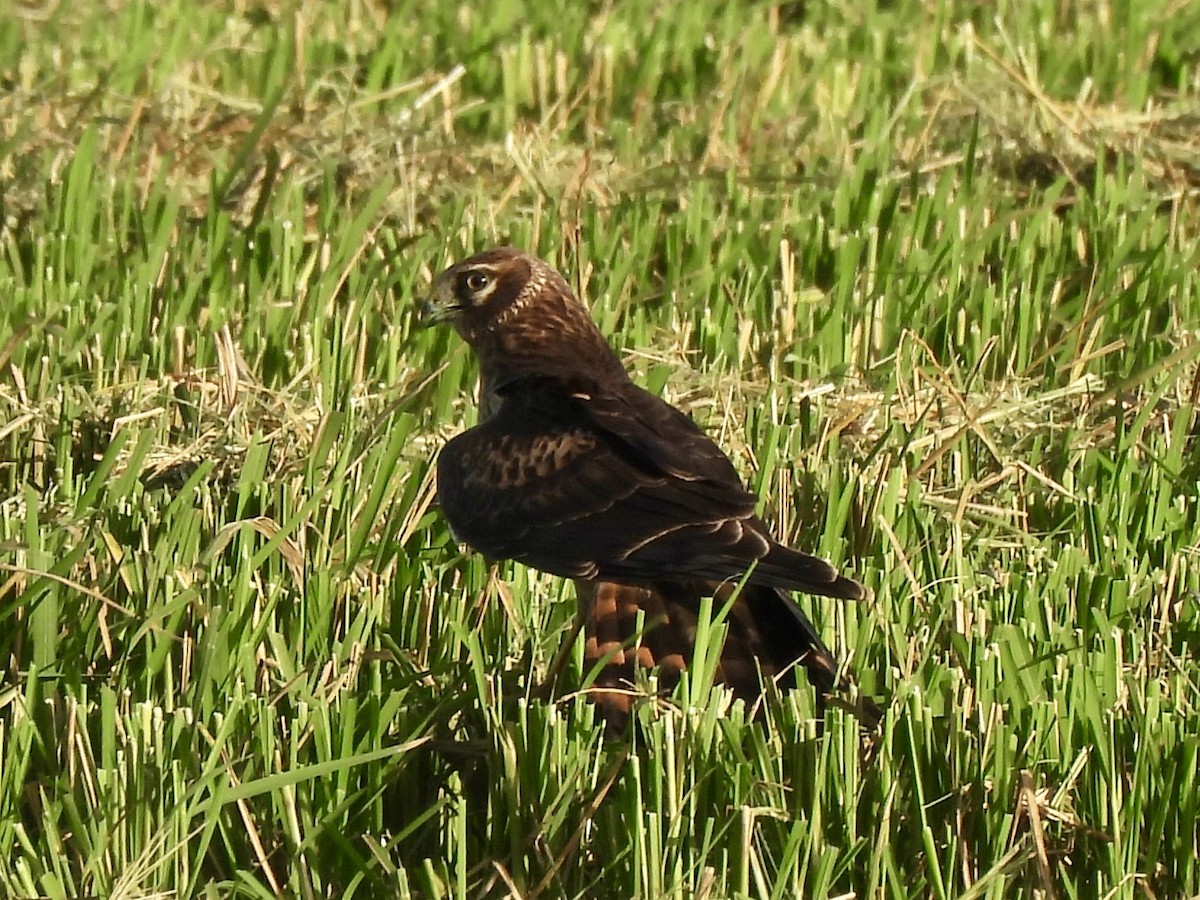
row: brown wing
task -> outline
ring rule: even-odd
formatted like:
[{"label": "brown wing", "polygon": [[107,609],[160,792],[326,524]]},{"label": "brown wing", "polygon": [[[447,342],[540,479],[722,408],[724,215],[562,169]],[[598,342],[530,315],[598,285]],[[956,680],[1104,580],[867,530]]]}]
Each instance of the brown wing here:
[{"label": "brown wing", "polygon": [[840,577],[827,562],[777,544],[754,514],[755,497],[744,489],[730,461],[684,414],[627,381],[613,386],[549,379],[522,379],[503,386],[503,402],[496,416],[449,441],[438,461],[438,488],[441,507],[457,537],[491,558],[513,558],[541,570],[569,577],[646,584],[675,580],[721,581],[740,578],[752,564],[751,583],[836,597],[859,598],[864,594],[856,582]]},{"label": "brown wing", "polygon": [[[589,665],[601,664],[590,694],[612,734],[624,730],[636,692],[636,669],[657,667],[660,687],[672,690],[692,659],[702,596],[715,596],[714,612],[719,611],[735,589],[730,583],[679,582],[640,587],[593,581],[576,583],[578,597],[585,610],[585,658]],[[820,698],[837,687],[837,663],[805,616],[779,590],[748,585],[735,601],[726,620],[727,632],[714,680],[728,686],[736,696],[752,704],[761,694],[763,679],[774,679],[782,690],[796,686],[796,667],[803,667]]]}]

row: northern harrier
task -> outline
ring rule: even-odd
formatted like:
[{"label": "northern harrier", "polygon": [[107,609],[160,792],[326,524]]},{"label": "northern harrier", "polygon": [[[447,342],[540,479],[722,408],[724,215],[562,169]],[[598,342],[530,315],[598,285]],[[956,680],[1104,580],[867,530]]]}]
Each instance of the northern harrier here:
[{"label": "northern harrier", "polygon": [[[776,678],[782,687],[795,686],[795,665],[802,666],[821,697],[838,689],[837,663],[788,591],[859,600],[866,591],[826,562],[778,543],[755,513],[756,496],[746,490],[729,459],[685,414],[634,384],[585,309],[561,275],[543,261],[516,249],[502,247],[480,253],[441,272],[421,309],[427,322],[450,322],[476,353],[480,364],[480,424],[449,440],[439,456],[436,482],[441,508],[456,538],[492,559],[513,559],[539,570],[573,579],[585,617],[586,655],[592,661],[607,659],[594,696],[611,728],[624,727],[635,665],[660,667],[660,681],[673,684],[691,659],[701,597],[713,595],[715,611],[733,596],[740,581],[751,573],[729,611],[727,637],[715,675],[738,695],[752,701],[761,694],[761,677]],[[640,610],[647,629],[639,638],[634,631]]]}]

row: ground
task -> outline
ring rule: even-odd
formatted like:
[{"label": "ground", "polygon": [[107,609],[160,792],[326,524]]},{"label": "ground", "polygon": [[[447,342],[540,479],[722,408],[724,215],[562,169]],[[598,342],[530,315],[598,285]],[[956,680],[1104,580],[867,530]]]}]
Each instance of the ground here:
[{"label": "ground", "polygon": [[[477,897],[1181,897],[1200,893],[1199,455],[1195,406],[1200,392],[1200,6],[1169,2],[632,3],[82,2],[17,5],[0,23],[0,896]],[[473,360],[453,335],[417,329],[414,302],[441,266],[497,242],[523,245],[562,268],[642,384],[687,410],[731,453],[779,534],[863,579],[875,593],[867,603],[800,600],[886,714],[873,737],[840,708],[818,715],[807,691],[772,697],[756,721],[697,671],[672,697],[644,704],[629,738],[610,742],[577,691],[588,682],[577,643],[550,694],[546,676],[573,617],[573,591],[560,580],[461,554],[433,504],[432,459],[442,441],[473,422]]]}]

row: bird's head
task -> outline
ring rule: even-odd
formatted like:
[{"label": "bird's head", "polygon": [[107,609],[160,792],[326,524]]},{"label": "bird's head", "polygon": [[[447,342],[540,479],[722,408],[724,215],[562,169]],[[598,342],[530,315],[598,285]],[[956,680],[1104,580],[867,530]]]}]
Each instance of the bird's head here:
[{"label": "bird's head", "polygon": [[626,377],[620,362],[597,328],[585,306],[576,297],[565,279],[549,263],[511,247],[500,247],[477,254],[446,269],[435,278],[429,294],[419,308],[424,324],[450,323],[476,352],[485,382],[495,385],[522,376],[591,376]]},{"label": "bird's head", "polygon": [[427,297],[420,305],[421,321],[426,324],[450,323],[469,342],[510,322],[534,302],[543,302],[547,296],[565,296],[574,299],[566,283],[557,272],[541,260],[512,247],[498,247],[475,255],[448,268],[437,276]]}]

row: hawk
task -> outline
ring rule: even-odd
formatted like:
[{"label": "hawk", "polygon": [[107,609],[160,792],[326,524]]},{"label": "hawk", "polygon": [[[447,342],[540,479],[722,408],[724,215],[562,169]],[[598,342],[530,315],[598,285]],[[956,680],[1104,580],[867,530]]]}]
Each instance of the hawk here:
[{"label": "hawk", "polygon": [[563,277],[547,263],[515,248],[501,247],[469,257],[439,274],[420,310],[426,323],[449,322],[474,351],[480,364],[480,423],[448,441],[437,462],[437,495],[455,538],[489,558],[515,560],[542,571],[574,580],[584,622],[587,659],[603,664],[593,696],[611,730],[622,730],[629,713],[634,666],[659,667],[662,683],[675,684],[691,658],[702,597],[712,596],[716,611],[732,600],[716,678],[749,703],[761,695],[763,677],[776,679],[783,688],[796,686],[795,668],[801,666],[822,698],[840,687],[837,662],[789,593],[794,591],[853,600],[864,598],[864,588],[825,561],[778,543],[755,511],[757,496],[747,491],[730,460],[687,415],[633,383],[618,358]]}]

